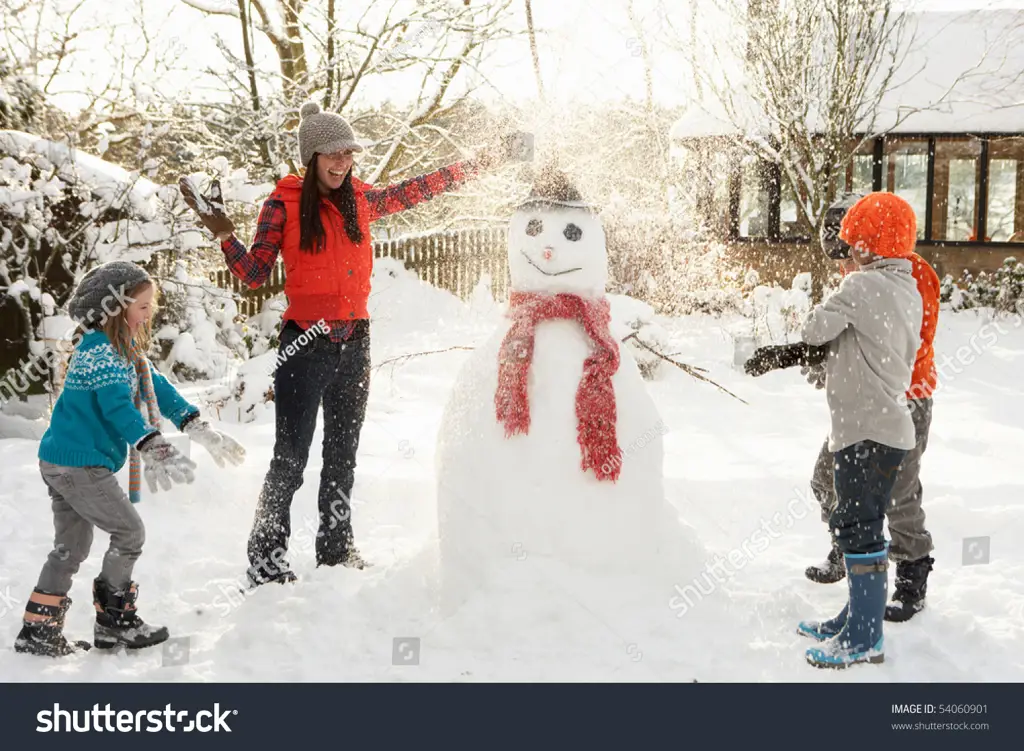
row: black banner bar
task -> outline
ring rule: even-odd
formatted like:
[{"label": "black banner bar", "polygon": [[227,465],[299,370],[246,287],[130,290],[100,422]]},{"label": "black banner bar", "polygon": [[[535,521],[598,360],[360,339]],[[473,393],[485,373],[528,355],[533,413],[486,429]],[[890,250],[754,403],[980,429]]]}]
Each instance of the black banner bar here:
[{"label": "black banner bar", "polygon": [[687,749],[706,748],[723,749],[768,741],[816,743],[830,751],[847,748],[945,749],[1019,748],[1024,729],[1024,684],[381,684],[0,684],[0,723],[5,748],[42,748],[64,736],[78,749],[106,746],[120,738],[131,738],[145,748],[289,749],[310,743],[335,748],[384,749],[408,744],[480,749],[511,746],[525,749],[598,747]]}]

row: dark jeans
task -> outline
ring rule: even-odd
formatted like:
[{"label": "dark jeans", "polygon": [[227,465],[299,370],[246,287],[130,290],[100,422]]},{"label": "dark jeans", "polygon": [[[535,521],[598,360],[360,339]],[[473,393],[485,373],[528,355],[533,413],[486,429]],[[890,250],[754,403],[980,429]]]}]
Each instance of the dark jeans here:
[{"label": "dark jeans", "polygon": [[[903,459],[892,490],[892,499],[886,511],[891,542],[889,553],[890,559],[912,561],[926,557],[933,549],[932,537],[926,527],[926,518],[922,507],[923,491],[920,476],[923,455],[927,447],[932,414],[932,398],[909,401],[916,434],[916,445]],[[826,440],[817,458],[810,485],[821,507],[821,520],[828,524],[837,503],[834,474],[835,458]]]},{"label": "dark jeans", "polygon": [[[324,414],[323,458],[319,490],[319,528],[315,546],[317,564],[333,565],[342,561],[353,542],[350,503],[360,431],[364,420],[369,387],[370,367],[370,340],[367,321],[359,321],[351,339],[342,343],[333,342],[323,334],[311,339],[291,324],[282,328],[274,388],[276,427],[274,454],[259,500],[248,544],[250,572],[257,581],[271,577],[289,568],[285,558],[290,534],[290,509],[293,496],[301,486],[321,403]],[[289,355],[286,351],[291,344],[294,351]]]},{"label": "dark jeans", "polygon": [[890,500],[898,471],[907,451],[891,447],[868,440],[859,442],[834,454],[835,482],[838,503],[829,520],[838,547],[844,553],[874,553],[884,550],[884,528],[885,512]]}]

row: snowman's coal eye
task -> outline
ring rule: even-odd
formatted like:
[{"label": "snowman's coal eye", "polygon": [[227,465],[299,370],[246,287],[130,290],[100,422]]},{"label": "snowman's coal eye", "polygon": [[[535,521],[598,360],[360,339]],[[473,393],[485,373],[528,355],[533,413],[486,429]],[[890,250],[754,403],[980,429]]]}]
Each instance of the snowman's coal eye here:
[{"label": "snowman's coal eye", "polygon": [[526,235],[533,237],[539,235],[543,230],[543,224],[541,220],[537,219],[531,219],[528,223],[526,229]]},{"label": "snowman's coal eye", "polygon": [[574,242],[580,240],[583,234],[582,229],[572,223],[566,225],[563,233],[567,240]]}]

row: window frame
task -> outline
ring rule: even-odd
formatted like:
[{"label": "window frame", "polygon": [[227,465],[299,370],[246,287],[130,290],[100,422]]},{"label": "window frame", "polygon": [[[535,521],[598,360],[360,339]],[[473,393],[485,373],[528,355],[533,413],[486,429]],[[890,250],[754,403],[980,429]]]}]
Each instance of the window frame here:
[{"label": "window frame", "polygon": [[[1024,139],[1024,132],[1001,132],[904,132],[885,134],[869,138],[859,135],[854,137],[873,143],[872,191],[882,190],[885,179],[884,160],[887,144],[892,141],[917,139],[927,141],[927,175],[924,237],[917,244],[928,247],[967,247],[982,246],[995,248],[1020,249],[1024,254],[1024,243],[1004,241],[987,241],[989,176],[990,168],[989,141],[1007,139]],[[980,183],[977,196],[977,240],[933,240],[933,203],[935,199],[935,176],[936,140],[975,139],[980,143]],[[729,188],[729,241],[738,244],[797,244],[814,242],[810,239],[780,235],[781,173],[781,169],[777,164],[765,163],[766,169],[769,214],[768,221],[769,231],[766,237],[744,237],[739,234],[739,216],[741,171],[738,159],[734,159]]]}]

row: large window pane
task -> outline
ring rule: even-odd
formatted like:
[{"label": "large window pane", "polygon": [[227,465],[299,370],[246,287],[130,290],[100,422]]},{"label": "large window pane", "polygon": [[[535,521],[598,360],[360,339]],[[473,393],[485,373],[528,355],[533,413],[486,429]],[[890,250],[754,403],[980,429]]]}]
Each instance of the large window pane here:
[{"label": "large window pane", "polygon": [[805,239],[809,236],[805,226],[801,221],[798,201],[803,200],[803,196],[797,197],[786,179],[782,179],[780,202],[780,219],[779,234],[782,239]]},{"label": "large window pane", "polygon": [[729,228],[729,203],[730,157],[728,150],[707,141],[676,146],[673,152],[678,188],[674,195],[674,200],[687,209],[695,211],[705,230],[714,236],[725,237]]},{"label": "large window pane", "polygon": [[919,240],[925,237],[926,204],[927,196],[928,140],[924,139],[900,139],[886,139],[883,166],[883,189],[898,195],[906,200],[914,210],[917,222],[917,236]]},{"label": "large window pane", "polygon": [[860,146],[852,158],[846,174],[845,190],[849,192],[872,193],[873,186],[874,140],[869,140]]},{"label": "large window pane", "polygon": [[932,240],[976,241],[980,184],[980,169],[981,141],[971,138],[935,139],[934,190],[932,201]]},{"label": "large window pane", "polygon": [[756,158],[748,155],[742,159],[739,211],[739,233],[740,237],[763,238],[768,237],[769,203],[767,187],[767,166]]},{"label": "large window pane", "polygon": [[986,234],[994,242],[1024,242],[1024,138],[1007,138],[990,140],[988,152],[989,164]]}]

